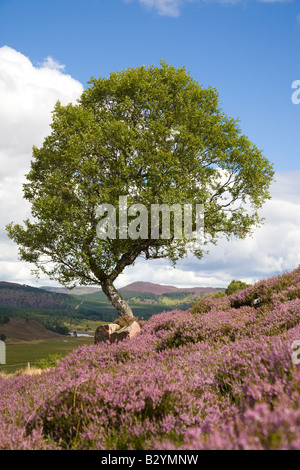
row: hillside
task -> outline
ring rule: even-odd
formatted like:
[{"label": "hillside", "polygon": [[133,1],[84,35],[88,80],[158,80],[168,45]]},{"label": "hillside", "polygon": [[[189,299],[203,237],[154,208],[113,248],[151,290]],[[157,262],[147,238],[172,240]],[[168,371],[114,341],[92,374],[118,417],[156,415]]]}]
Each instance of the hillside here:
[{"label": "hillside", "polygon": [[[145,290],[133,291],[135,290],[120,290],[122,296],[128,303],[136,317],[144,320],[148,319],[153,315],[159,313],[163,310],[169,311],[175,308],[187,309],[187,308],[191,307],[194,301],[208,294],[209,293],[198,293],[182,290],[177,290],[170,292],[165,292],[161,294],[156,294],[148,290],[157,290],[153,288],[153,284],[150,284],[150,287],[145,286]],[[117,315],[104,293],[100,290],[95,293],[79,296],[84,302],[88,301],[99,305],[99,311],[104,312],[108,311]],[[135,282],[132,286],[136,286]]]},{"label": "hillside", "polygon": [[[179,288],[174,286],[157,284],[155,283],[138,281],[119,288],[119,291],[152,293],[157,295],[161,295],[165,293],[178,292],[191,292],[199,294],[203,293],[207,294],[216,293],[220,290],[224,290],[224,289],[212,287],[197,287]],[[101,288],[97,287],[76,287],[72,290],[62,287],[56,287],[44,286],[40,288],[42,289],[51,292],[61,293],[81,296],[82,295],[96,294],[101,292]]]},{"label": "hillside", "polygon": [[82,346],[58,362],[57,366],[38,376],[28,377],[0,376],[0,449],[37,450],[55,449],[60,450],[133,450],[138,449],[175,451],[194,450],[298,450],[300,441],[300,349],[294,347],[300,339],[300,267],[294,271],[259,282],[242,291],[216,298],[208,297],[197,302],[187,311],[175,310],[155,315],[149,320],[141,323],[141,333],[133,339],[111,344],[103,343]]},{"label": "hillside", "polygon": [[86,295],[99,292],[102,289],[99,287],[89,287],[85,286],[81,287],[76,287],[70,290],[70,289],[63,287],[42,286],[41,289],[50,292],[64,294],[80,296],[82,295]]},{"label": "hillside", "polygon": [[0,284],[0,305],[4,306],[19,307],[32,308],[66,309],[70,309],[70,299],[67,295],[47,292],[38,288],[20,284],[1,281]]},{"label": "hillside", "polygon": [[3,334],[6,336],[5,342],[8,343],[20,342],[37,340],[41,340],[51,338],[61,337],[61,335],[47,329],[40,323],[36,321],[32,320],[27,320],[20,318],[12,318],[8,322],[4,324],[0,324],[0,335]]},{"label": "hillside", "polygon": [[45,325],[56,324],[63,325],[64,321],[72,319],[87,319],[103,321],[112,321],[114,314],[108,301],[103,309],[99,309],[99,304],[88,299],[84,299],[84,303],[78,296],[67,294],[48,291],[42,289],[20,284],[1,281],[0,284],[0,315],[7,315],[12,318],[16,317],[37,320]]},{"label": "hillside", "polygon": [[161,295],[165,293],[180,292],[192,292],[198,294],[204,293],[207,294],[212,294],[216,293],[222,289],[211,287],[196,287],[180,288],[173,286],[164,285],[147,282],[134,282],[130,284],[123,287],[118,290],[122,291],[126,291],[145,292],[152,293],[157,295]]},{"label": "hillside", "polygon": [[[60,333],[65,321],[84,319],[104,321],[115,321],[117,313],[100,288],[79,287],[70,291],[64,288],[45,287],[44,289],[14,283],[0,282],[0,316],[4,315],[35,320],[40,322],[45,326]],[[220,291],[216,288],[180,288],[145,282],[137,282],[121,288],[122,296],[127,300],[133,311],[134,315],[141,319],[147,319],[163,310],[171,310],[175,308],[185,309],[190,307],[196,299]]]}]

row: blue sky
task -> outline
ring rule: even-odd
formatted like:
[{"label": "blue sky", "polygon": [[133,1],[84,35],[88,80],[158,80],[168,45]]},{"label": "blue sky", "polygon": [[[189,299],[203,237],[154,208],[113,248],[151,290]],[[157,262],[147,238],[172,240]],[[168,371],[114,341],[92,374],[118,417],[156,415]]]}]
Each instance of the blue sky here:
[{"label": "blue sky", "polygon": [[[91,76],[108,76],[110,72],[142,65],[159,65],[161,58],[176,67],[183,66],[200,84],[217,88],[224,113],[240,120],[240,128],[263,152],[274,165],[278,182],[274,189],[276,210],[268,206],[266,227],[258,233],[254,244],[249,241],[236,245],[222,245],[212,251],[212,257],[201,261],[188,260],[182,263],[177,271],[168,273],[168,283],[163,280],[168,269],[165,264],[148,268],[147,279],[141,278],[145,275],[144,264],[130,269],[122,277],[122,284],[136,280],[156,280],[162,283],[181,284],[183,271],[189,284],[225,284],[235,277],[252,280],[291,269],[300,263],[298,239],[294,232],[298,228],[300,163],[299,147],[300,106],[292,103],[292,83],[300,78],[300,2],[296,0],[110,0],[25,0],[0,0],[0,67],[0,102],[3,95],[0,117],[7,142],[0,143],[0,157],[2,161],[2,184],[0,248],[0,279],[35,283],[26,266],[20,271],[15,252],[5,235],[3,227],[14,210],[13,201],[20,208],[20,195],[15,187],[14,196],[8,197],[8,188],[20,182],[29,165],[31,147],[38,144],[45,136],[54,102],[63,96],[67,102],[77,98]],[[291,212],[291,219],[283,230],[285,238],[279,238],[281,222],[279,206],[283,210],[282,217]],[[1,76],[4,83],[19,83],[14,92],[1,95]],[[234,253],[247,254],[249,269],[236,258]],[[257,252],[258,239],[267,254],[264,262]],[[18,139],[27,143],[17,148],[14,142]],[[18,162],[18,177],[11,161]],[[252,258],[259,264],[259,269],[251,263]],[[284,207],[286,203],[294,205],[291,210]],[[277,237],[268,238],[275,230]],[[161,278],[156,274],[161,268]],[[29,119],[28,109],[33,110]],[[229,256],[234,246],[235,252]]]},{"label": "blue sky", "polygon": [[[156,64],[162,59],[175,66],[184,66],[199,83],[216,87],[219,92],[224,111],[231,116],[240,118],[243,131],[249,136],[275,165],[275,170],[300,169],[296,136],[300,122],[300,109],[291,103],[291,83],[300,76],[300,6],[298,1],[261,2],[254,0],[230,2],[206,1],[168,1],[80,0],[53,0],[49,2],[37,0],[0,0],[0,44],[9,46],[29,57],[33,64],[39,65],[49,55],[65,66],[65,72],[85,85],[91,76],[106,76],[111,72],[129,67]],[[180,4],[178,16],[161,15],[160,5]],[[159,5],[146,9],[146,3]],[[169,6],[168,15],[177,12]]]}]

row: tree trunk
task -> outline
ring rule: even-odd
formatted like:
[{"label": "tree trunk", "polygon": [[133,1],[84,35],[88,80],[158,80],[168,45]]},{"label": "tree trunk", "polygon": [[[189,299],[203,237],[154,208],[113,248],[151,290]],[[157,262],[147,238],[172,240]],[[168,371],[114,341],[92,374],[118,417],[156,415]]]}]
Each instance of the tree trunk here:
[{"label": "tree trunk", "polygon": [[101,282],[102,291],[104,292],[110,301],[117,311],[118,315],[122,317],[123,316],[134,318],[133,312],[132,311],[128,304],[114,286],[111,280],[109,279],[105,279],[107,280]]}]

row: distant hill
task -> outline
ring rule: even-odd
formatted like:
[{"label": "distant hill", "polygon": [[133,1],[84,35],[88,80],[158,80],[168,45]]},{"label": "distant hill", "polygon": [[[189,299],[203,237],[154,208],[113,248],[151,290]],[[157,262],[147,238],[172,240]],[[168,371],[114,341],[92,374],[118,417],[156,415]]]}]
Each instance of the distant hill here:
[{"label": "distant hill", "polygon": [[[61,287],[44,286],[40,288],[0,281],[0,317],[5,315],[11,318],[23,318],[40,322],[47,328],[58,333],[62,332],[63,327],[75,319],[86,319],[113,322],[117,317],[116,311],[100,288],[94,287],[77,287],[71,290]],[[119,289],[123,297],[130,305],[135,316],[139,318],[148,319],[154,314],[167,310],[171,310],[175,308],[185,310],[191,307],[194,301],[201,297],[214,294],[223,289],[211,287],[195,287],[179,288],[174,286],[157,284],[149,282],[134,282]]]},{"label": "distant hill", "polygon": [[[213,294],[219,291],[224,289],[212,287],[195,287],[179,288],[174,286],[157,284],[149,282],[137,281],[118,289],[120,291],[152,293],[152,294],[161,295],[167,293],[178,292],[187,292],[199,294]],[[96,294],[101,292],[101,288],[95,287],[76,287],[72,290],[62,287],[56,287],[44,286],[40,289],[46,290],[52,292],[68,294],[75,295],[81,295]]]},{"label": "distant hill", "polygon": [[17,283],[8,282],[4,281],[0,281],[0,287],[14,287],[12,286],[18,287],[22,287],[22,285]]},{"label": "distant hill", "polygon": [[101,288],[99,287],[86,287],[84,286],[80,287],[76,287],[70,290],[70,289],[63,287],[42,286],[41,289],[51,292],[64,294],[79,295],[77,296],[91,294],[99,292],[101,292]]},{"label": "distant hill", "polygon": [[[106,308],[99,309],[99,304],[87,299],[82,300],[76,295],[72,295],[62,292],[58,293],[43,289],[15,283],[0,281],[0,316],[2,315],[40,321],[46,326],[50,328],[59,328],[65,321],[76,318],[81,318],[94,320],[107,321],[113,320],[114,313],[111,309],[111,304],[107,302]],[[101,289],[96,290],[101,293]]]},{"label": "distant hill", "polygon": [[9,343],[48,339],[49,338],[61,337],[61,335],[47,329],[40,323],[34,320],[27,320],[20,318],[11,318],[8,322],[0,325],[0,334],[4,334],[6,337],[6,342]]},{"label": "distant hill", "polygon": [[0,306],[22,307],[31,308],[38,308],[61,309],[65,310],[70,308],[69,297],[65,295],[59,295],[55,293],[51,293],[31,286],[1,281],[0,284]]},{"label": "distant hill", "polygon": [[179,288],[174,286],[164,285],[147,282],[134,282],[130,284],[119,289],[121,291],[126,291],[145,292],[152,293],[157,295],[161,295],[165,293],[169,293],[174,292],[178,293],[181,292],[188,292],[200,294],[202,293],[209,294],[214,294],[223,289],[211,287],[197,287]]}]

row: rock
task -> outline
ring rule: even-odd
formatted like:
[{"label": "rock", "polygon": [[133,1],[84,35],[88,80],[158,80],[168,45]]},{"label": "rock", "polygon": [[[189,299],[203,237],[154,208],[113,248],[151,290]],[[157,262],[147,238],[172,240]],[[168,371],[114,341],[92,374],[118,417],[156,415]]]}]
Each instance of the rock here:
[{"label": "rock", "polygon": [[128,325],[126,325],[120,329],[115,331],[111,334],[110,341],[113,342],[120,341],[128,338],[131,339],[133,338],[140,333],[141,329],[140,326],[137,321],[134,320],[133,322]]},{"label": "rock", "polygon": [[98,326],[95,332],[94,339],[94,344],[98,344],[99,342],[103,342],[110,341],[111,337],[111,336],[116,330],[121,329],[119,325],[115,323],[109,323],[111,324],[107,324]]},{"label": "rock", "polygon": [[116,324],[120,326],[120,327],[124,327],[129,325],[133,323],[133,322],[137,322],[137,319],[135,317],[127,315],[123,315],[125,316],[122,316],[113,322]]},{"label": "rock", "polygon": [[262,301],[260,298],[255,298],[253,304],[254,308],[257,308],[261,305]]}]

